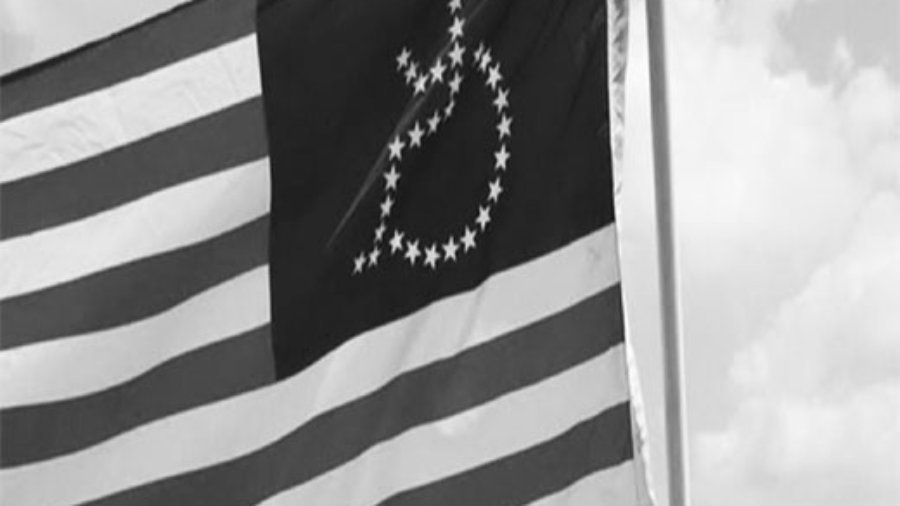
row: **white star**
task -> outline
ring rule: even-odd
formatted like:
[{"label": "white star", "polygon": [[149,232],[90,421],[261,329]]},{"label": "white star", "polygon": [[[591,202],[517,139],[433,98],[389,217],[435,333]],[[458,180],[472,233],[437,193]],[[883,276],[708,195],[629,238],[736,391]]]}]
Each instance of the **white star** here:
[{"label": "white star", "polygon": [[451,36],[454,40],[463,36],[463,19],[459,17],[454,17],[454,21],[452,25],[448,30]]},{"label": "white star", "polygon": [[385,181],[385,191],[392,190],[390,189],[397,190],[397,183],[400,177],[400,173],[396,170],[396,166],[392,164],[391,170],[383,174]]},{"label": "white star", "polygon": [[405,234],[399,230],[395,230],[390,242],[391,253],[394,254],[398,251],[403,249],[403,238]]},{"label": "white star", "polygon": [[459,245],[455,241],[453,237],[451,236],[446,244],[443,245],[444,255],[445,261],[450,260],[456,261],[457,256],[456,255]]},{"label": "white star", "polygon": [[461,4],[461,0],[450,0],[449,3],[449,8],[451,13],[454,13],[462,8]]},{"label": "white star", "polygon": [[461,242],[466,252],[470,250],[470,249],[474,249],[476,245],[475,240],[475,232],[466,227],[462,239],[461,237]]},{"label": "white star", "polygon": [[455,102],[452,98],[448,103],[444,110],[445,114],[445,118],[449,119],[449,118],[452,114],[455,104]]},{"label": "white star", "polygon": [[449,56],[451,61],[451,68],[463,65],[463,57],[466,49],[457,42],[454,42],[454,48],[449,52]]},{"label": "white star", "polygon": [[396,136],[395,138],[388,146],[390,152],[389,155],[390,160],[402,158],[402,151],[405,145],[401,140],[399,136]]},{"label": "white star", "polygon": [[485,49],[485,47],[483,43],[479,43],[479,44],[474,53],[474,59],[473,63],[475,64],[479,63],[481,59]]},{"label": "white star", "polygon": [[437,249],[436,245],[430,245],[425,251],[425,257],[424,264],[434,269],[435,269],[440,256]]},{"label": "white star", "polygon": [[497,202],[501,193],[502,193],[502,188],[500,179],[499,177],[493,181],[489,185],[489,195],[488,200],[493,202]]},{"label": "white star", "polygon": [[401,53],[397,56],[396,60],[398,64],[398,70],[405,68],[409,63],[409,58],[411,57],[411,53],[408,48],[404,47],[401,51]]},{"label": "white star", "polygon": [[420,251],[418,245],[418,241],[410,242],[412,241],[407,241],[407,250],[405,255],[404,255],[406,259],[408,259],[411,265],[415,265],[416,260],[420,255]]},{"label": "white star", "polygon": [[482,72],[486,72],[492,60],[492,57],[490,53],[490,48],[486,48],[482,54],[481,59],[479,63],[479,67]]},{"label": "white star", "polygon": [[414,84],[414,93],[416,94],[423,93],[427,90],[428,76],[429,75],[422,73],[416,80]]},{"label": "white star", "polygon": [[380,250],[376,245],[373,249],[369,254],[368,258],[369,262],[369,266],[376,266],[378,262],[378,259],[380,254]]},{"label": "white star", "polygon": [[414,81],[418,75],[416,62],[411,62],[405,73],[405,79],[408,84]]},{"label": "white star", "polygon": [[386,217],[390,214],[392,206],[393,206],[394,202],[390,195],[389,195],[385,197],[385,200],[380,204],[381,214],[382,218]]},{"label": "white star", "polygon": [[502,78],[502,76],[499,70],[500,68],[499,63],[489,69],[489,76],[487,80],[487,84],[492,90],[496,89],[497,85]]},{"label": "white star", "polygon": [[361,273],[366,261],[366,257],[365,253],[359,253],[361,254],[354,259],[354,268],[353,273],[356,274]]},{"label": "white star", "polygon": [[461,85],[462,79],[461,75],[456,71],[452,80],[448,83],[451,91],[451,95],[458,93]]},{"label": "white star", "polygon": [[412,129],[408,132],[410,139],[410,147],[415,147],[420,146],[422,137],[424,133],[424,131],[421,127],[417,121]]},{"label": "white star", "polygon": [[386,226],[384,222],[381,222],[377,228],[375,230],[375,242],[381,242],[383,238],[384,234],[386,230]]},{"label": "white star", "polygon": [[511,126],[512,118],[504,114],[501,118],[500,123],[496,126],[499,133],[499,137],[501,140],[505,137],[511,135]]},{"label": "white star", "polygon": [[497,109],[498,114],[502,112],[508,105],[508,96],[509,90],[504,90],[502,87],[497,90],[497,96],[493,103]]},{"label": "white star", "polygon": [[440,116],[438,112],[439,111],[435,111],[431,118],[428,119],[429,133],[434,133],[437,131],[440,120]]},{"label": "white star", "polygon": [[476,219],[477,223],[483,232],[490,221],[490,206],[486,207],[479,206],[479,213]]},{"label": "white star", "polygon": [[506,150],[505,144],[502,144],[500,150],[495,152],[495,169],[500,170],[506,170],[507,166],[507,162],[511,154]]},{"label": "white star", "polygon": [[432,80],[434,83],[439,82],[443,82],[443,74],[446,68],[441,59],[438,59],[432,67],[430,71],[432,76]]}]

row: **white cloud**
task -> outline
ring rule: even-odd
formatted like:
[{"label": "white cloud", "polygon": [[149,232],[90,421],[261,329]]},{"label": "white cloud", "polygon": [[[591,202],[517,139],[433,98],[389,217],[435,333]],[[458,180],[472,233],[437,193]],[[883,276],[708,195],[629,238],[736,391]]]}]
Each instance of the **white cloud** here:
[{"label": "white cloud", "polygon": [[[681,253],[688,398],[692,427],[695,505],[702,506],[889,505],[900,497],[900,252],[900,87],[879,68],[864,68],[854,62],[851,40],[838,49],[843,73],[824,83],[813,83],[803,71],[785,71],[777,62],[791,53],[778,24],[800,0],[685,0],[666,3],[669,25],[670,96],[677,222]],[[646,79],[643,8],[635,8],[629,79],[625,177],[621,199],[624,278],[632,336],[656,335],[654,294],[652,188]],[[658,484],[660,471],[661,414],[650,409],[651,441]],[[651,406],[654,400],[652,380],[644,380]],[[654,367],[653,356],[640,365]]]},{"label": "white cloud", "polygon": [[864,209],[848,248],[817,271],[804,290],[783,306],[770,331],[738,353],[732,368],[732,380],[741,388],[743,400],[725,430],[700,435],[697,441],[700,504],[733,505],[895,505],[900,493],[900,318],[897,307],[900,295],[900,196],[884,191],[873,198]]},{"label": "white cloud", "polygon": [[845,251],[832,261],[819,268],[803,291],[784,305],[769,331],[738,354],[732,368],[732,377],[741,388],[752,395],[769,394],[790,397],[840,397],[850,392],[886,381],[900,381],[900,318],[897,313],[900,290],[900,199],[895,192],[877,194],[863,211],[853,238]]},{"label": "white cloud", "polygon": [[832,64],[837,77],[844,77],[852,72],[854,65],[853,57],[846,38],[840,37],[836,42],[833,51]]},{"label": "white cloud", "polygon": [[[867,182],[859,179],[857,164],[863,156],[872,158],[846,139],[861,127],[846,125],[851,109],[838,100],[834,88],[813,86],[801,72],[777,76],[770,68],[765,54],[754,44],[737,44],[724,35],[722,7],[708,0],[685,0],[670,7],[670,101],[672,113],[672,142],[679,238],[682,250],[687,312],[703,311],[706,318],[724,317],[760,321],[777,308],[778,301],[796,292],[817,265],[832,256],[845,242],[856,213],[870,193]],[[623,220],[632,221],[634,236],[652,233],[652,194],[647,115],[644,61],[646,46],[638,36],[631,48],[633,70],[630,77],[626,165],[629,171],[623,191]],[[738,280],[744,289],[726,298],[714,296],[692,309],[695,288],[708,292],[707,283],[734,286]],[[780,9],[786,2],[769,2],[771,9]],[[894,154],[886,153],[881,164],[888,165]],[[733,0],[725,5],[737,10],[742,4]],[[860,91],[858,101],[872,94]]]},{"label": "white cloud", "polygon": [[[693,282],[686,318],[711,319],[700,312],[737,304],[749,318],[726,322],[749,334],[762,332],[736,356],[730,373],[739,399],[736,412],[721,431],[705,431],[697,437],[697,501],[703,505],[889,505],[900,495],[900,230],[900,89],[881,70],[844,68],[847,81],[815,86],[801,73],[776,75],[765,52],[750,44],[722,44],[697,32],[680,40],[683,61],[676,72],[675,115],[693,118],[673,134],[677,164],[682,170],[679,182],[686,268]],[[693,44],[706,46],[704,58],[691,58],[697,51]],[[758,328],[775,309],[768,331]],[[848,48],[844,62],[853,62]]]},{"label": "white cloud", "polygon": [[[778,22],[797,4],[805,0],[718,0],[719,7],[717,11],[718,25],[721,36],[734,43],[742,45],[763,47],[769,55],[782,56],[789,51],[778,28]],[[708,10],[705,5],[701,9]]]}]

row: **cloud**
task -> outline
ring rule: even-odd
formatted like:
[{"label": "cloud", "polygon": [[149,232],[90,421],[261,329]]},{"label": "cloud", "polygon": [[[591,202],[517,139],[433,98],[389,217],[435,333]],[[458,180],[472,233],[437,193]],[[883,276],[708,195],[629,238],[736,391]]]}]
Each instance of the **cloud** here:
[{"label": "cloud", "polygon": [[844,77],[852,72],[854,64],[853,57],[846,39],[847,38],[841,37],[836,42],[833,50],[832,63],[836,77]]},{"label": "cloud", "polygon": [[[736,45],[757,46],[762,48],[771,56],[783,57],[789,50],[778,28],[778,24],[796,5],[805,0],[720,0],[718,8],[716,13],[720,35]],[[700,8],[706,9],[706,5]]]},{"label": "cloud", "polygon": [[[900,89],[880,68],[856,68],[848,45],[840,53],[843,74],[824,84],[812,84],[803,72],[778,73],[771,57],[773,35],[758,26],[738,38],[722,36],[729,19],[720,13],[716,27],[705,30],[696,23],[673,42],[676,56],[673,85],[673,139],[685,275],[685,328],[695,328],[695,365],[707,354],[702,348],[730,331],[739,350],[731,362],[727,392],[735,398],[733,415],[723,420],[722,429],[704,428],[695,437],[696,489],[700,505],[889,505],[900,495],[900,354],[900,256]],[[695,395],[710,386],[695,386]]]},{"label": "cloud", "polygon": [[876,195],[862,212],[853,237],[845,250],[832,261],[819,268],[803,291],[783,305],[777,318],[765,335],[746,346],[737,356],[732,369],[732,377],[739,386],[752,395],[769,394],[801,398],[806,397],[838,396],[882,382],[900,379],[900,320],[896,313],[900,292],[900,199],[894,192],[883,192]]},{"label": "cloud", "polygon": [[[896,472],[900,465],[900,319],[900,88],[881,68],[860,66],[853,56],[853,41],[834,42],[839,72],[824,82],[813,82],[805,72],[778,64],[793,51],[780,32],[781,22],[802,0],[684,0],[668,4],[669,72],[676,215],[680,251],[688,398],[693,450],[693,482],[697,506],[893,505],[900,494]],[[642,3],[633,14],[624,180],[620,202],[623,251],[623,277],[631,332],[641,358],[641,337],[656,339],[653,201]],[[648,412],[657,484],[661,482],[661,412]],[[642,366],[653,368],[656,351],[643,346]],[[642,370],[650,407],[655,403],[653,381]]]},{"label": "cloud", "polygon": [[[686,0],[672,4],[670,15],[670,97],[675,198],[688,313],[704,313],[685,323],[689,325],[720,316],[731,321],[762,321],[776,310],[780,301],[798,290],[818,264],[833,256],[845,242],[858,211],[870,194],[869,182],[858,175],[875,163],[887,168],[896,155],[879,140],[883,155],[872,154],[872,135],[885,133],[882,125],[852,141],[858,132],[873,124],[870,117],[853,118],[867,106],[866,116],[879,115],[879,104],[893,88],[879,78],[854,80],[852,89],[839,92],[834,87],[813,85],[802,72],[777,75],[757,44],[735,42],[726,28],[730,18],[752,3],[757,17],[773,20],[791,2],[771,0],[763,3],[730,1],[718,4],[709,0]],[[641,37],[634,37],[629,82],[626,151],[627,178],[623,187],[623,219],[634,244],[646,245],[653,231],[653,199],[646,80],[646,46]],[[697,292],[721,292],[738,284],[744,288],[738,292],[709,300]],[[892,113],[882,108],[878,121],[887,121]],[[725,328],[729,333],[742,332],[740,328]],[[642,10],[632,19],[641,22]],[[748,336],[759,329],[748,329]]]},{"label": "cloud", "polygon": [[743,399],[737,412],[724,430],[705,433],[697,439],[701,504],[734,505],[894,505],[900,494],[900,384],[900,319],[897,312],[900,288],[900,198],[896,192],[882,192],[873,197],[863,210],[847,250],[817,270],[803,291],[784,305],[770,330],[739,352],[732,366],[732,381],[741,389]]}]

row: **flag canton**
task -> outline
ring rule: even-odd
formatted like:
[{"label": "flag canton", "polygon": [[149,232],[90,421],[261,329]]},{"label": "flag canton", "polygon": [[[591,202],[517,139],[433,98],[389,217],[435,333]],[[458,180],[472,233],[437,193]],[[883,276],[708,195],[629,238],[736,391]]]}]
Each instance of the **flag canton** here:
[{"label": "flag canton", "polygon": [[604,1],[588,0],[572,2],[491,0],[467,2],[451,1],[444,3],[393,1],[349,5],[344,2],[274,2],[261,10],[258,27],[273,176],[271,251],[274,345],[281,375],[297,371],[359,332],[413,311],[441,297],[475,287],[493,273],[537,257],[612,222],[613,211],[607,111]]}]

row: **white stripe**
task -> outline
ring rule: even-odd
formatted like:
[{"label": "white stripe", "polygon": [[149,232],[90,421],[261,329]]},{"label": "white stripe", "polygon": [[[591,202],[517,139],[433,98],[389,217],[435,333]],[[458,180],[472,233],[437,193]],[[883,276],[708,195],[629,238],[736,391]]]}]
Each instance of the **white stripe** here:
[{"label": "white stripe", "polygon": [[216,236],[268,213],[269,201],[269,166],[266,158],[175,186],[81,220],[0,242],[0,257],[3,267],[0,271],[0,300],[48,287],[128,262],[179,248]]},{"label": "white stripe", "polygon": [[[125,8],[120,0],[93,0],[67,3],[65,8],[61,8],[57,0],[28,0],[28,2],[0,2],[13,7],[0,10],[4,14],[3,25],[7,35],[14,38],[21,37],[26,41],[27,51],[11,49],[0,62],[0,73],[4,74],[55,57],[84,45],[110,36],[181,4],[193,0],[154,0],[147,2],[135,2]],[[102,16],[92,16],[90,21],[73,28],[72,13],[80,7],[88,6],[96,12],[103,12]]]},{"label": "white stripe", "polygon": [[642,503],[636,490],[641,479],[635,471],[635,464],[632,460],[614,467],[605,469],[583,478],[564,490],[530,504],[529,506],[580,506],[591,505],[614,506],[650,506],[649,503]]},{"label": "white stripe", "polygon": [[174,357],[268,323],[270,313],[268,279],[268,267],[260,267],[216,286],[159,315],[112,329],[0,351],[0,409],[56,401],[96,392],[129,380]]},{"label": "white stripe", "polygon": [[614,224],[605,228],[540,258],[495,275],[473,291],[444,299],[407,317],[357,336],[301,373],[280,383],[148,424],[80,452],[46,461],[0,471],[0,487],[11,501],[22,506],[78,503],[238,457],[274,442],[317,415],[378,389],[397,375],[454,354],[521,327],[543,319],[616,284],[619,280]]},{"label": "white stripe", "polygon": [[120,83],[21,115],[0,123],[0,184],[31,176],[79,161],[220,110],[260,94],[261,88],[255,35],[250,35]]},{"label": "white stripe", "polygon": [[307,483],[279,494],[261,504],[268,506],[283,506],[305,504],[326,504],[359,505],[376,504],[402,491],[426,485],[521,451],[558,436],[578,423],[628,399],[628,389],[621,344],[601,356],[528,388],[519,390],[491,402],[437,422],[417,427],[369,450],[358,458]]}]

